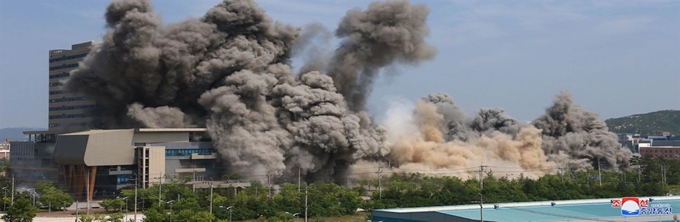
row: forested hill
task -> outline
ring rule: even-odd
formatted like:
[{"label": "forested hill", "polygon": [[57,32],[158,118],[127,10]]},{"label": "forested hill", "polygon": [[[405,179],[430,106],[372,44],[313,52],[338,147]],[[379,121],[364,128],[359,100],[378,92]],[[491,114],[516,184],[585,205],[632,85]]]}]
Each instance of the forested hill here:
[{"label": "forested hill", "polygon": [[659,135],[663,132],[670,132],[675,135],[680,135],[680,110],[664,110],[643,114],[637,114],[624,117],[607,119],[605,121],[610,131],[618,133],[637,133],[645,135]]},{"label": "forested hill", "polygon": [[11,140],[16,141],[26,140],[28,137],[27,135],[23,135],[22,131],[31,131],[44,130],[46,129],[38,128],[19,127],[15,127],[13,128],[0,128],[0,141],[3,141],[7,139]]}]

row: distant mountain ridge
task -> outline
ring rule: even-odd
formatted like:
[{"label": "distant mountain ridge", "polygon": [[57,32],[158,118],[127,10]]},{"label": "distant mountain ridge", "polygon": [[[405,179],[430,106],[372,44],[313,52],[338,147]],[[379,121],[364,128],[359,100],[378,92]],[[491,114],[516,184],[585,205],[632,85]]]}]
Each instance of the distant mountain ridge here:
[{"label": "distant mountain ridge", "polygon": [[27,140],[28,136],[27,135],[23,135],[22,131],[34,131],[47,130],[43,128],[16,127],[12,127],[10,128],[0,128],[0,141],[4,141],[7,139],[15,141]]},{"label": "distant mountain ridge", "polygon": [[680,135],[680,110],[663,110],[642,114],[638,114],[617,118],[612,118],[605,120],[605,122],[609,128],[610,131],[618,133],[637,133],[645,135],[660,135],[664,132],[669,132],[675,135]]}]

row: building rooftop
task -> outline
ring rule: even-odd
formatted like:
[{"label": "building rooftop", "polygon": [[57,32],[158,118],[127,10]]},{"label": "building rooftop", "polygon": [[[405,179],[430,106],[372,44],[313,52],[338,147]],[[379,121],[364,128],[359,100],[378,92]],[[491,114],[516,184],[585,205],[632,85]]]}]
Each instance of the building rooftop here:
[{"label": "building rooftop", "polygon": [[207,132],[207,129],[205,128],[138,128],[134,130],[137,132]]},{"label": "building rooftop", "polygon": [[[611,208],[611,199],[589,199],[585,200],[549,201],[536,202],[510,203],[484,204],[483,215],[485,221],[505,221],[509,222],[520,221],[591,221],[595,219],[602,221],[648,221],[653,218],[657,221],[662,220],[672,221],[672,215],[640,216],[634,220],[630,217],[623,218],[620,208]],[[433,219],[446,217],[446,221],[475,221],[480,220],[480,208],[479,204],[469,205],[392,209],[388,209],[374,210],[374,219],[381,219],[384,221],[419,221],[423,218]],[[672,208],[680,209],[680,197],[651,197],[650,206],[654,204],[670,204]],[[390,218],[401,218],[395,220]]]}]

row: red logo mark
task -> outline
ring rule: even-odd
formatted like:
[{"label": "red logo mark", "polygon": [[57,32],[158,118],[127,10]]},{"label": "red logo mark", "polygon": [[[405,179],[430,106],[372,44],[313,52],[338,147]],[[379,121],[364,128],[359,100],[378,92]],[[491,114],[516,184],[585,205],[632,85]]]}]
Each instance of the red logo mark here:
[{"label": "red logo mark", "polygon": [[649,204],[649,200],[647,199],[640,199],[639,202],[639,206],[642,208],[647,208]]},{"label": "red logo mark", "polygon": [[621,208],[621,204],[622,204],[621,200],[612,200],[611,205],[612,208]]}]

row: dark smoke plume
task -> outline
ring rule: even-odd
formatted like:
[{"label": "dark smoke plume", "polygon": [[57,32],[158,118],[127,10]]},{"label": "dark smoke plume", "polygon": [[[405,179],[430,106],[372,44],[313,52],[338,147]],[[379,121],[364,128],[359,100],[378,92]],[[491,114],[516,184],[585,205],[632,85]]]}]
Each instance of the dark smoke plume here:
[{"label": "dark smoke plume", "polygon": [[[168,25],[162,23],[149,2],[144,0],[112,1],[105,13],[107,32],[101,41],[72,74],[65,84],[67,90],[84,94],[97,102],[100,108],[93,110],[93,128],[164,127],[207,127],[216,148],[231,170],[246,175],[263,175],[267,173],[283,176],[296,175],[299,168],[308,180],[330,180],[342,182],[350,165],[362,158],[376,159],[388,155],[389,151],[384,144],[385,129],[375,126],[361,108],[371,80],[380,68],[396,63],[415,64],[434,55],[434,50],[422,40],[427,34],[426,18],[429,10],[423,5],[411,6],[406,1],[374,3],[365,11],[356,9],[349,12],[336,32],[343,42],[331,61],[322,58],[323,50],[314,47],[325,43],[330,36],[322,26],[312,25],[305,30],[273,21],[252,0],[226,0],[208,11],[203,17]],[[312,56],[298,77],[291,71],[290,58],[295,54]],[[352,95],[351,107],[338,89],[342,89]],[[346,81],[350,77],[363,76],[364,80]],[[329,64],[329,76],[319,74]],[[362,92],[361,98],[354,95],[357,90]]]},{"label": "dark smoke plume", "polygon": [[395,63],[414,65],[434,57],[436,50],[425,42],[425,37],[429,36],[429,29],[426,24],[429,9],[424,4],[412,5],[407,1],[401,0],[397,1],[377,2],[371,3],[366,11],[355,9],[348,11],[335,33],[337,37],[343,38],[341,47],[336,50],[329,65],[328,74],[332,77],[339,92],[344,95],[351,110],[363,110],[373,82],[381,68],[389,66]]},{"label": "dark smoke plume", "polygon": [[592,169],[594,163],[596,167],[599,158],[603,167],[616,169],[628,167],[630,165],[629,161],[632,156],[632,152],[618,143],[618,137],[613,133],[609,131],[606,125],[603,121],[599,120],[597,114],[585,110],[579,106],[573,103],[572,97],[568,92],[563,92],[556,97],[552,106],[546,109],[546,114],[533,121],[533,125],[542,130],[543,138],[543,149],[552,161],[554,161],[563,167],[567,167],[571,169]]},{"label": "dark smoke plume", "polygon": [[448,94],[442,93],[434,93],[422,98],[422,100],[434,104],[437,108],[437,112],[443,116],[443,125],[447,140],[460,140],[465,141],[469,139],[478,137],[481,135],[488,135],[496,131],[513,136],[517,134],[522,127],[526,126],[526,124],[520,124],[518,121],[506,114],[504,110],[498,109],[481,109],[474,118],[469,118],[465,117],[461,109],[455,103],[453,99]]}]

